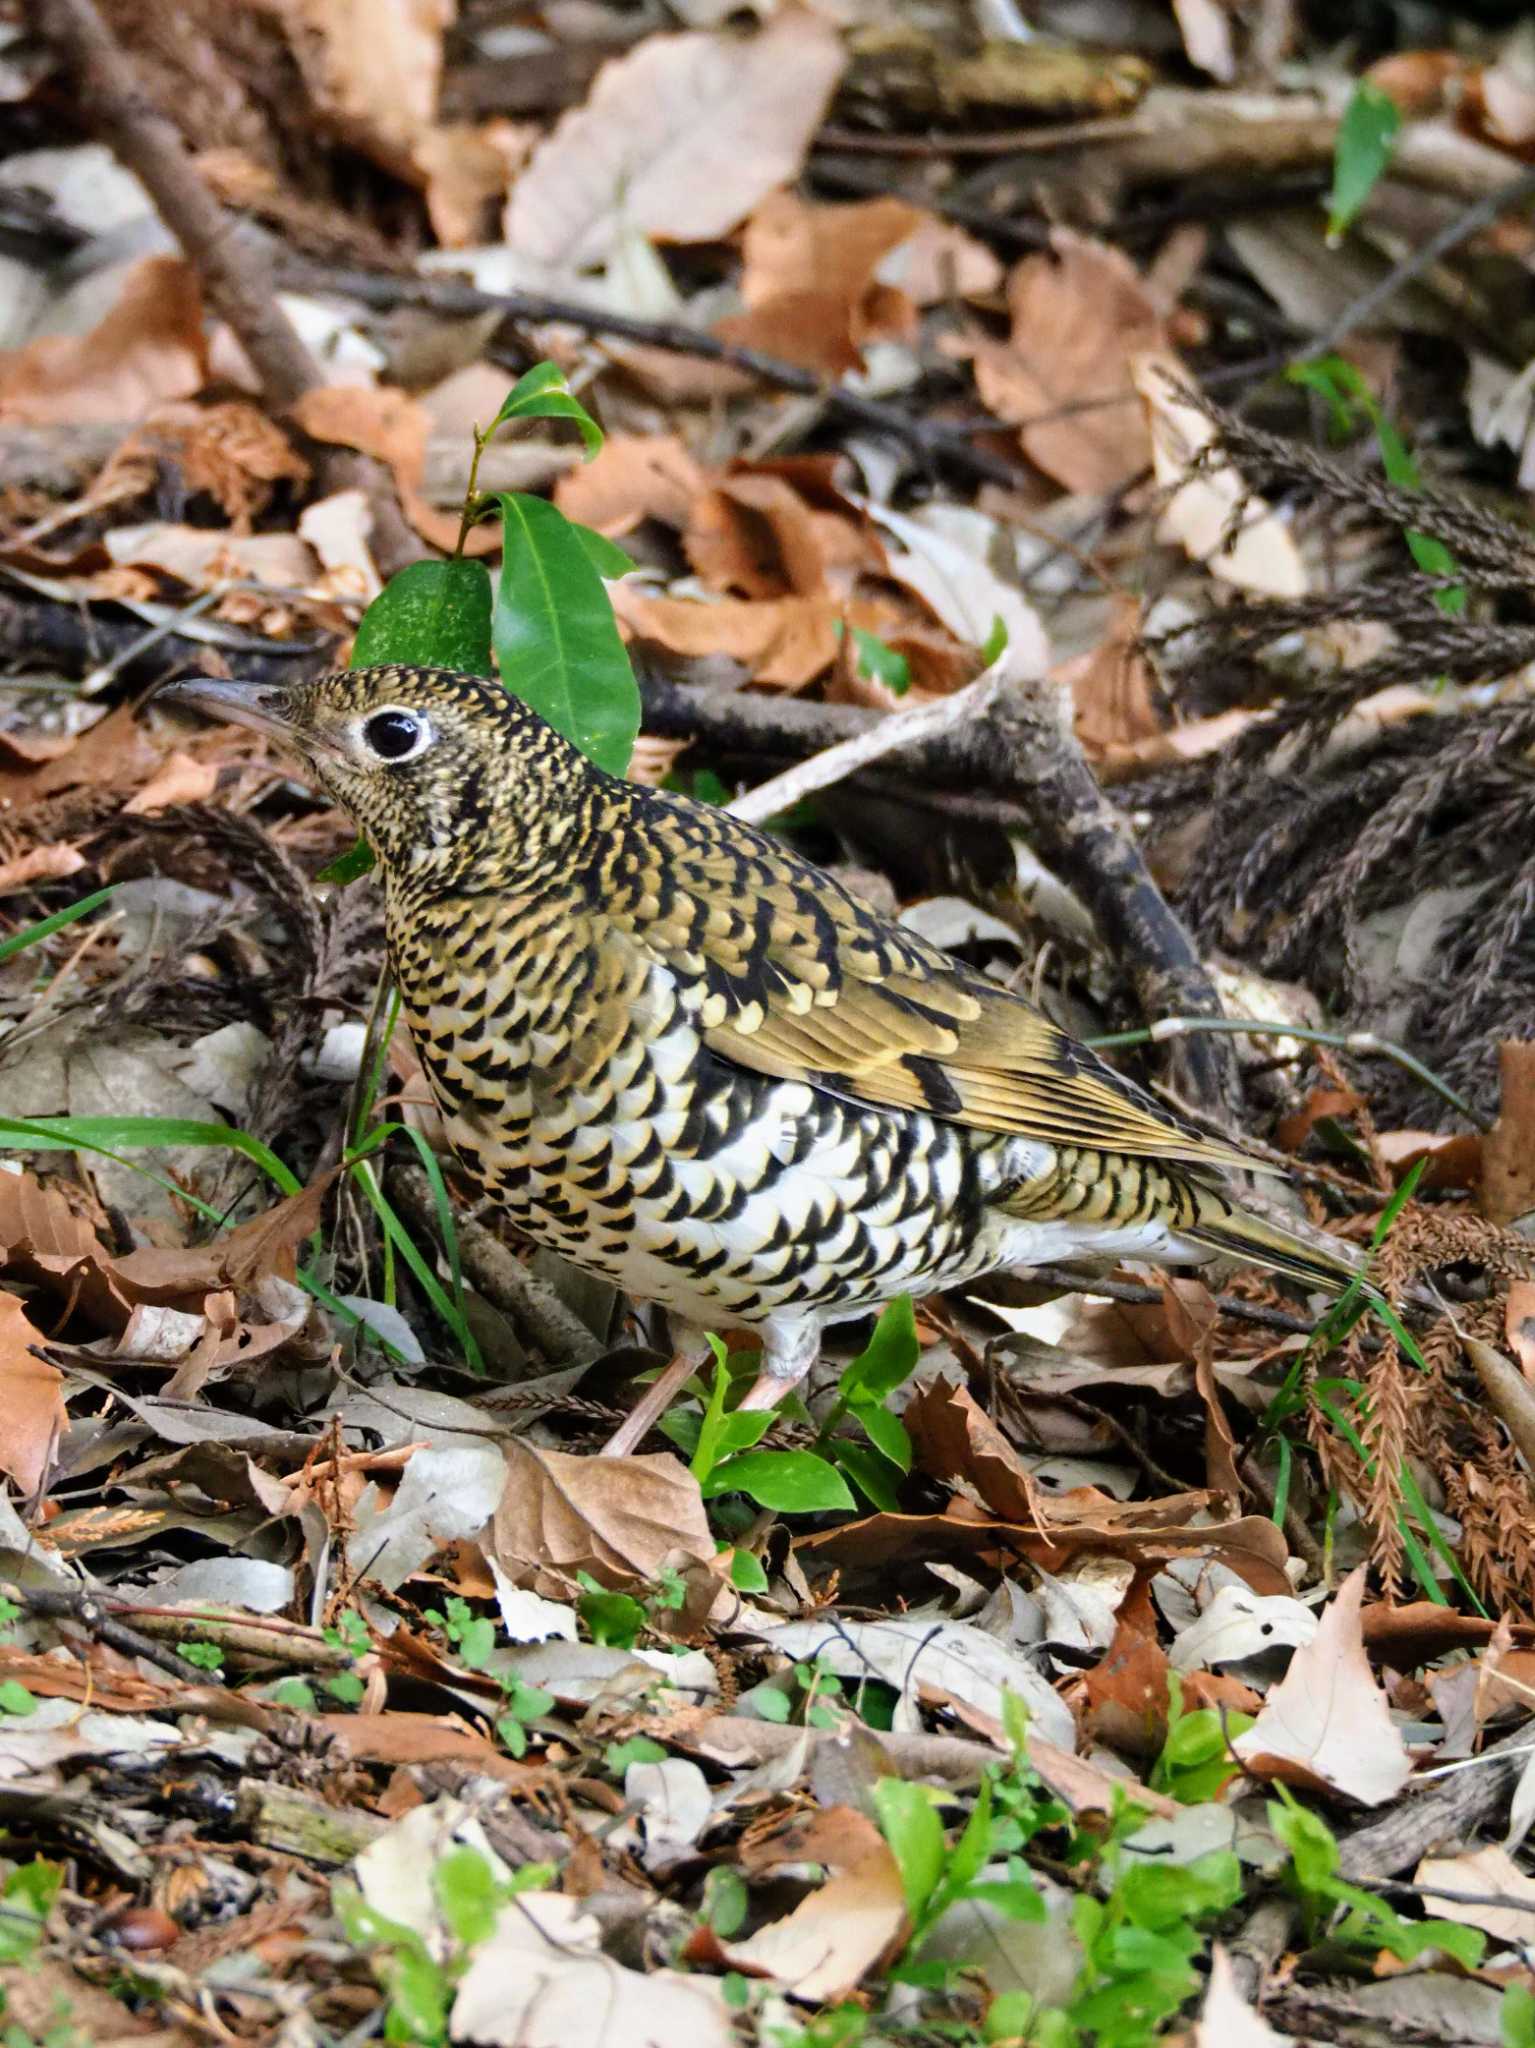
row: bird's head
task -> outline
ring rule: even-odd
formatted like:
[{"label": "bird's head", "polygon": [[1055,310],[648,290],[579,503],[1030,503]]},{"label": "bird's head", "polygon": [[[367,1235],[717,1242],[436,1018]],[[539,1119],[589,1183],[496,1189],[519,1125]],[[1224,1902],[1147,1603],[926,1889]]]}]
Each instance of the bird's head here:
[{"label": "bird's head", "polygon": [[334,669],[306,681],[276,687],[195,677],[163,686],[159,698],[273,734],[300,757],[326,792],[350,813],[392,877],[446,890],[480,886],[484,875],[503,882],[563,857],[584,826],[600,773],[531,709],[493,680],[451,670],[390,664],[357,670]]}]

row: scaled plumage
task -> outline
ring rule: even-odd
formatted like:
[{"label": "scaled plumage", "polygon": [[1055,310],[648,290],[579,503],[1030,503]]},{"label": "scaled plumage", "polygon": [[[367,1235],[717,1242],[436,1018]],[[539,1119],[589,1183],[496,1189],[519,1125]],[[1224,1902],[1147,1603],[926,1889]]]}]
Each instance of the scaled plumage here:
[{"label": "scaled plumage", "polygon": [[1254,1162],[1180,1120],[1018,997],[864,906],[827,875],[721,809],[605,775],[497,683],[444,670],[388,667],[330,673],[290,690],[200,681],[169,686],[180,699],[281,734],[358,823],[380,856],[392,973],[454,1149],[473,1177],[530,1235],[700,1328],[751,1327],[763,1338],[765,1400],[809,1369],[823,1326],[990,1271],[1092,1253],[1184,1261],[1227,1251],[1337,1292],[1354,1263],[1253,1217],[1221,1190],[1216,1175]]}]

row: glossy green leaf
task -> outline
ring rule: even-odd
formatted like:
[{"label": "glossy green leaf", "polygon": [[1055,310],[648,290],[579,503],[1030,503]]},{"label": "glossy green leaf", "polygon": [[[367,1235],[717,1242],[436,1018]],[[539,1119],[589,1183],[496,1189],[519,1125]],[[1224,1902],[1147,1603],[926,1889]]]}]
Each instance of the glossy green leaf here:
[{"label": "glossy green leaf", "polygon": [[600,577],[606,580],[614,580],[630,573],[636,567],[633,559],[613,541],[591,528],[576,522],[570,522],[573,531]]},{"label": "glossy green leaf", "polygon": [[583,441],[586,458],[590,459],[602,448],[604,436],[601,429],[570,391],[564,372],[552,361],[543,361],[533,366],[520,378],[504,401],[488,431],[493,434],[500,426],[516,421],[537,418],[570,420],[578,427]]},{"label": "glossy green leaf", "polygon": [[489,677],[496,673],[491,658],[492,587],[489,573],[483,562],[457,558],[414,562],[393,577],[365,611],[357,633],[349,666],[356,669],[388,664],[440,667]]},{"label": "glossy green leaf", "polygon": [[1329,196],[1328,239],[1336,242],[1356,217],[1388,165],[1402,120],[1401,110],[1388,94],[1370,80],[1362,80],[1356,87],[1341,120],[1335,144],[1332,188]]},{"label": "glossy green leaf", "polygon": [[856,1504],[843,1478],[831,1463],[811,1451],[748,1451],[717,1464],[700,1487],[706,1499],[730,1492],[741,1492],[763,1506],[778,1512],[800,1513],[853,1508]]},{"label": "glossy green leaf", "polygon": [[905,694],[910,685],[910,668],[906,657],[873,634],[854,625],[851,630],[855,646],[859,671],[865,676],[883,683],[898,695]]},{"label": "glossy green leaf", "polygon": [[900,1475],[883,1456],[869,1445],[836,1438],[828,1446],[833,1461],[852,1481],[876,1509],[888,1513],[899,1513],[898,1483]]},{"label": "glossy green leaf", "polygon": [[732,1551],[729,1574],[732,1587],[739,1592],[751,1594],[763,1593],[768,1590],[769,1584],[767,1573],[754,1553],[737,1547]]},{"label": "glossy green leaf", "polygon": [[838,1395],[851,1406],[878,1405],[911,1375],[920,1356],[910,1295],[900,1295],[883,1309],[866,1349],[844,1370]]},{"label": "glossy green leaf", "polygon": [[886,1775],[877,1779],[872,1788],[875,1816],[897,1863],[909,1913],[918,1922],[942,1875],[945,1857],[944,1831],[927,1786]]},{"label": "glossy green leaf", "polygon": [[912,1460],[912,1447],[910,1438],[901,1420],[883,1406],[871,1401],[858,1400],[850,1403],[850,1411],[881,1455],[903,1473],[910,1471]]},{"label": "glossy green leaf", "polygon": [[640,723],[640,696],[602,579],[576,529],[553,505],[525,493],[497,493],[503,524],[504,552],[492,619],[492,642],[502,682],[601,767],[618,776],[626,771]]}]

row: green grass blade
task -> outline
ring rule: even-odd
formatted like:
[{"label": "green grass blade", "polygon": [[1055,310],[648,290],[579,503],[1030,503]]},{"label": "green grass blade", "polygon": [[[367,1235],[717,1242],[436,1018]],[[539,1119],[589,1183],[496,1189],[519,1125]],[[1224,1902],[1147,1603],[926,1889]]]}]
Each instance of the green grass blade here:
[{"label": "green grass blade", "polygon": [[114,883],[103,888],[5,938],[0,940],[0,966],[23,950],[48,938],[107,902],[121,885]]}]

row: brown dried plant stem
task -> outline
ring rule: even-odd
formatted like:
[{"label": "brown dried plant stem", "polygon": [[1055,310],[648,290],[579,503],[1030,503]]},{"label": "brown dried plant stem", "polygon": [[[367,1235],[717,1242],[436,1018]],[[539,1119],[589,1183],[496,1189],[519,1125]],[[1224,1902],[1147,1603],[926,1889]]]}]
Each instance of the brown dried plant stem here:
[{"label": "brown dried plant stem", "polygon": [[[204,284],[210,300],[237,335],[260,379],[264,399],[273,413],[282,414],[326,380],[278,301],[276,279],[265,247],[240,221],[225,212],[199,177],[176,124],[155,105],[136,71],[131,55],[119,44],[91,0],[40,0],[39,23],[75,75],[78,102],[125,166],[139,177]],[[386,576],[425,552],[406,526],[385,472],[369,459],[341,449],[322,448],[314,459],[324,489],[362,488],[374,512],[373,550]]]},{"label": "brown dried plant stem", "polygon": [[[1220,1017],[1220,1001],[1187,931],[1159,891],[1123,816],[1100,786],[1074,737],[1017,690],[1002,691],[980,716],[887,757],[886,764],[922,783],[967,795],[981,790],[1021,805],[1034,848],[1087,902],[1106,946],[1124,963],[1148,1018],[1174,1011]],[[881,715],[855,707],[725,693],[682,686],[641,668],[646,730],[667,738],[692,740],[760,762],[764,753],[798,758],[851,739],[876,725]],[[1173,1082],[1184,1099],[1221,1121],[1233,1116],[1241,1096],[1232,1047],[1223,1037],[1189,1036],[1180,1042]]]}]

